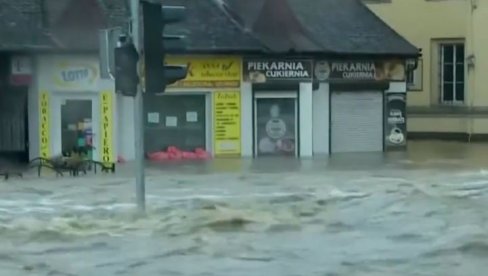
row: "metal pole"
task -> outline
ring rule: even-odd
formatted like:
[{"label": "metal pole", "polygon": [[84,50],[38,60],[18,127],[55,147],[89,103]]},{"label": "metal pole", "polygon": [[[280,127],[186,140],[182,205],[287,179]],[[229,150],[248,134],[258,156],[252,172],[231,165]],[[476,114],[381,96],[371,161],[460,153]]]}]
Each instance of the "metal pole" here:
[{"label": "metal pole", "polygon": [[[136,195],[138,210],[145,213],[145,185],[144,162],[144,142],[143,99],[141,86],[139,85],[136,97],[134,99],[134,122],[135,144],[136,188]],[[139,14],[139,0],[131,0],[130,4],[132,25],[132,37],[135,46],[140,54],[141,47],[139,31],[140,33]]]}]

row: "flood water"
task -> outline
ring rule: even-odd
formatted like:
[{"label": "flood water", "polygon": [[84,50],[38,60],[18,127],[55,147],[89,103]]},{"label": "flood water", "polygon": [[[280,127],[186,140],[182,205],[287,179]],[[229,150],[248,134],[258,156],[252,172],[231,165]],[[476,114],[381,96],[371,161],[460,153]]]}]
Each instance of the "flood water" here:
[{"label": "flood water", "polygon": [[402,275],[465,276],[482,275],[488,266],[488,144],[428,142],[411,142],[406,153],[343,155],[313,160],[272,159],[248,160],[217,160],[203,164],[150,165],[147,172],[147,216],[141,217],[134,212],[134,183],[130,166],[121,167],[116,175],[91,175],[74,178],[35,177],[30,175],[22,179],[0,180],[0,275],[173,275],[230,276],[267,275],[271,276]]}]

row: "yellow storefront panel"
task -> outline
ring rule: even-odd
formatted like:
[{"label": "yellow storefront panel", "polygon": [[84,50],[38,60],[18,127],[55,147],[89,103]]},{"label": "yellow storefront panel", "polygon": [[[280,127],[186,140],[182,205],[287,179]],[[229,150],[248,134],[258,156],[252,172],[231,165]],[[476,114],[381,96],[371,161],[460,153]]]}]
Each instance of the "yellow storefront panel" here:
[{"label": "yellow storefront panel", "polygon": [[108,90],[106,91],[101,91],[100,96],[100,110],[101,114],[100,131],[101,135],[100,140],[100,144],[101,152],[100,150],[101,161],[104,163],[114,163],[113,144],[112,134],[113,132],[113,115],[112,102],[113,98],[112,91]]},{"label": "yellow storefront panel", "polygon": [[39,97],[39,104],[40,122],[39,126],[40,142],[40,147],[39,145],[40,153],[40,157],[45,158],[50,158],[50,126],[49,122],[50,118],[49,96],[49,92],[45,91],[41,91]]},{"label": "yellow storefront panel", "polygon": [[228,91],[224,92],[214,92],[213,96],[214,130],[214,151],[216,156],[235,156],[241,154],[241,120],[240,116],[241,112],[240,103],[240,93],[237,91]]}]

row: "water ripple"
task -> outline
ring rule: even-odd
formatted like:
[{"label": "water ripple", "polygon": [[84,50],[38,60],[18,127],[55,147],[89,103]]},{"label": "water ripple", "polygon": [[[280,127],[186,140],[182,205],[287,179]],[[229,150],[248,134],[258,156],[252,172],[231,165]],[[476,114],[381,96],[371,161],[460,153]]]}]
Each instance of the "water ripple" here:
[{"label": "water ripple", "polygon": [[488,255],[488,216],[485,211],[488,207],[488,182],[484,171],[469,171],[459,172],[429,168],[396,170],[393,165],[377,170],[344,170],[273,173],[242,173],[221,175],[198,173],[158,175],[154,172],[148,179],[147,216],[136,214],[131,179],[89,178],[55,180],[14,186],[0,185],[0,267],[18,267],[25,275],[116,275],[230,275],[256,275],[256,271],[271,275],[321,275],[401,275],[445,275],[457,262],[481,269]]}]

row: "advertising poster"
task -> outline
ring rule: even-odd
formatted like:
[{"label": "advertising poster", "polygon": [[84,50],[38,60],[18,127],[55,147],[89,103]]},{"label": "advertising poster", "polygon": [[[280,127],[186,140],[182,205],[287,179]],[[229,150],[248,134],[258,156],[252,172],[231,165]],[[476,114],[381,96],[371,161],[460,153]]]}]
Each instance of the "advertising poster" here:
[{"label": "advertising poster", "polygon": [[240,93],[236,91],[230,91],[228,92],[215,92],[213,101],[214,105],[213,107],[214,129],[214,151],[216,156],[240,156],[241,152],[241,127]]},{"label": "advertising poster", "polygon": [[113,142],[112,136],[113,130],[113,121],[112,98],[112,91],[107,91],[102,91],[100,95],[101,98],[100,102],[101,108],[101,134],[100,139],[101,147],[101,162],[110,164],[114,163]]},{"label": "advertising poster", "polygon": [[295,104],[296,99],[281,98],[271,99],[263,98],[265,99],[257,99],[256,111],[257,153],[260,156],[296,156],[296,103]]},{"label": "advertising poster", "polygon": [[391,150],[402,149],[406,147],[407,138],[406,115],[406,93],[389,93],[386,97],[386,108],[385,141],[385,145],[387,150]]}]

